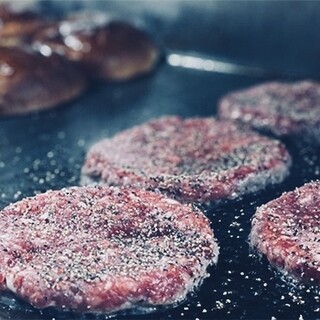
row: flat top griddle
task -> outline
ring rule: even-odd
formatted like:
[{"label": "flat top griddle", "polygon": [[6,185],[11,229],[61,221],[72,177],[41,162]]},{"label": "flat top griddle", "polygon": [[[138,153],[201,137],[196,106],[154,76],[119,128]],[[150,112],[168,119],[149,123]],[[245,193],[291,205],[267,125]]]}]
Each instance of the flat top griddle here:
[{"label": "flat top griddle", "polygon": [[[12,202],[51,189],[57,189],[78,184],[85,152],[92,143],[149,119],[171,114],[180,115],[184,117],[201,116],[215,116],[217,100],[226,92],[281,77],[284,80],[300,79],[302,75],[287,67],[286,74],[292,73],[295,77],[285,75],[279,68],[279,76],[272,76],[270,72],[257,74],[250,71],[236,74],[174,67],[164,61],[153,75],[122,84],[96,84],[85,94],[76,100],[52,110],[26,116],[0,119],[0,209]],[[203,285],[182,304],[173,308],[158,309],[149,314],[116,314],[116,318],[125,319],[320,319],[320,290],[306,285],[295,283],[270,267],[268,263],[250,251],[248,243],[248,237],[250,230],[250,220],[257,206],[277,197],[283,192],[292,190],[306,182],[320,178],[320,147],[297,138],[284,140],[293,158],[293,165],[290,176],[280,185],[270,187],[263,191],[238,200],[202,207],[211,222],[221,248],[218,267],[209,269],[211,276],[204,281]],[[16,299],[10,294],[2,294],[0,298],[0,319],[106,319],[108,315],[79,315],[66,312],[56,312],[50,309],[42,311],[36,310],[27,304]],[[185,44],[183,37],[176,33],[176,47],[172,46],[174,34],[169,34],[164,21],[159,28],[162,38],[163,44],[173,50],[177,49],[181,50]],[[147,27],[149,22],[152,34],[161,19],[143,15],[139,19],[144,22]],[[185,25],[185,19],[192,19],[191,13],[186,16],[189,7],[182,9],[181,28]],[[308,64],[305,64],[303,78],[308,77],[317,78],[317,70],[312,69],[315,74],[308,72]],[[58,14],[63,9],[53,2],[46,2],[46,9],[56,8]],[[114,5],[118,12],[122,12],[114,2],[108,2],[110,6]],[[72,5],[82,6],[77,2]],[[190,53],[182,50],[185,55]]]}]

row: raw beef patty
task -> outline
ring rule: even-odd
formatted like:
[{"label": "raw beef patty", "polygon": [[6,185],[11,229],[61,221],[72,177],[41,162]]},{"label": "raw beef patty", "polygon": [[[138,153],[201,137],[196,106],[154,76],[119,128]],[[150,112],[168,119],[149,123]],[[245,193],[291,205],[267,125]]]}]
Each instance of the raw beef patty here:
[{"label": "raw beef patty", "polygon": [[284,136],[298,134],[305,134],[320,141],[320,84],[310,81],[300,81],[302,82],[288,83],[270,82],[243,90],[228,94],[220,101],[218,113],[221,119],[236,120],[242,122],[248,123],[254,128],[273,133],[278,136]]},{"label": "raw beef patty", "polygon": [[218,248],[207,218],[196,208],[148,191],[101,187],[75,187],[58,191],[49,191],[31,198],[27,198],[3,209],[0,214],[0,290],[9,290],[38,308],[52,307],[80,311],[114,312],[125,309],[145,308],[161,305],[170,305],[182,301],[207,275],[206,269],[211,264],[217,264]]},{"label": "raw beef patty", "polygon": [[106,139],[94,144],[88,152],[82,171],[83,176],[82,184],[90,183],[94,180],[109,185],[119,186],[124,185],[153,190],[159,190],[171,196],[184,201],[196,201],[205,202],[215,200],[236,198],[246,193],[263,189],[268,184],[281,182],[287,174],[290,163],[290,157],[286,149],[280,142],[265,137],[230,122],[216,120],[212,118],[193,118],[184,120],[173,116],[160,118],[122,132],[111,138]]},{"label": "raw beef patty", "polygon": [[318,284],[320,284],[320,181],[308,183],[292,192],[284,193],[281,197],[266,204],[258,209],[252,221],[251,240],[251,246],[267,257],[270,263],[296,278],[308,281],[314,280]]}]

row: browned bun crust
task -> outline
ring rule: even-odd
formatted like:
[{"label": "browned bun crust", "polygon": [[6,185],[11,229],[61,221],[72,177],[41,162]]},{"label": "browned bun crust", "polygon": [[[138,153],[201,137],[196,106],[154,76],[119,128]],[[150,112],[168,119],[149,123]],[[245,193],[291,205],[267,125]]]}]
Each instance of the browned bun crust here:
[{"label": "browned bun crust", "polygon": [[22,41],[28,40],[32,34],[48,23],[48,21],[44,19],[38,14],[36,12],[23,10],[15,10],[8,5],[2,4],[0,7],[0,45],[11,46],[20,45]]},{"label": "browned bun crust", "polygon": [[60,22],[59,24],[47,28],[37,33],[34,38],[34,47],[41,51],[44,46],[48,46],[54,51],[79,64],[91,77],[107,80],[127,80],[140,75],[145,74],[153,70],[158,60],[159,53],[157,48],[145,33],[133,26],[123,22],[115,21],[110,21],[105,15],[103,20],[100,15],[97,19],[94,15],[79,15]]},{"label": "browned bun crust", "polygon": [[83,75],[71,65],[68,61],[57,55],[53,55],[46,57],[34,52],[30,52],[17,48],[10,48],[0,47],[0,115],[7,115],[22,114],[55,106],[69,100],[78,95],[83,91],[86,86],[86,81]]}]

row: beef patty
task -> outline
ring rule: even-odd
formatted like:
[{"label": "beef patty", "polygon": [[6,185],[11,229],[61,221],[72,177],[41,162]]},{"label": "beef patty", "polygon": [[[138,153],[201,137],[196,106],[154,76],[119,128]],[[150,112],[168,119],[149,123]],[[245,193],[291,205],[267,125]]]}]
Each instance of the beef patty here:
[{"label": "beef patty", "polygon": [[103,187],[75,187],[58,191],[49,191],[31,198],[24,199],[3,209],[0,214],[0,227],[2,231],[0,235],[0,289],[11,291],[37,308],[51,307],[81,311],[113,312],[119,310],[172,304],[182,301],[207,275],[206,269],[208,265],[217,263],[218,247],[208,221],[201,211],[189,205],[184,205],[158,194],[146,191]]},{"label": "beef patty", "polygon": [[308,183],[292,192],[285,193],[280,197],[258,208],[252,220],[251,241],[251,246],[267,257],[270,263],[296,278],[308,281],[313,280],[320,285],[320,181]]},{"label": "beef patty", "polygon": [[10,115],[23,114],[49,108],[63,103],[77,96],[84,91],[87,85],[87,81],[85,77],[67,61],[58,55],[53,55],[46,57],[31,51],[20,48],[10,48],[0,47],[0,115]]},{"label": "beef patty", "polygon": [[222,98],[219,104],[218,111],[220,118],[238,121],[248,123],[254,128],[272,133],[278,136],[286,136],[299,134],[299,137],[304,134],[320,142],[320,84],[310,81],[300,81],[302,82],[288,83],[270,82],[243,90],[231,93]]},{"label": "beef patty", "polygon": [[86,184],[95,180],[108,185],[123,185],[154,190],[159,190],[171,196],[184,201],[198,201],[205,202],[215,200],[236,198],[246,193],[263,189],[268,184],[281,182],[287,174],[290,163],[290,157],[284,146],[279,142],[260,135],[230,122],[216,120],[212,118],[193,118],[184,120],[178,117],[164,117],[143,124],[119,133],[112,138],[105,139],[93,145],[87,154],[82,171],[83,176],[82,183]]},{"label": "beef patty", "polygon": [[151,72],[154,68],[158,61],[159,56],[159,52],[154,42],[149,38],[147,34],[130,24],[124,22],[111,19],[109,16],[102,13],[91,13],[85,12],[85,13],[72,16],[55,24],[42,29],[33,36],[33,47],[41,52],[46,53],[50,50],[64,56],[86,72],[90,77],[108,80],[114,80],[119,81],[133,79],[131,78]]}]

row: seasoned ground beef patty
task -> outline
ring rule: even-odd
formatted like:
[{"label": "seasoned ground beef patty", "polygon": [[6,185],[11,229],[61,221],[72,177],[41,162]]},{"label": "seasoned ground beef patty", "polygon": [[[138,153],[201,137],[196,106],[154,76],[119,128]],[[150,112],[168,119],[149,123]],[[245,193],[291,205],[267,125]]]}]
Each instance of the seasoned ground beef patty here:
[{"label": "seasoned ground beef patty", "polygon": [[259,208],[253,218],[251,234],[251,246],[267,257],[270,263],[296,278],[304,280],[313,280],[320,285],[320,181],[308,183],[292,192],[285,193],[280,197]]},{"label": "seasoned ground beef patty", "polygon": [[68,101],[81,94],[87,88],[87,81],[85,77],[67,61],[61,57],[53,54],[49,57],[45,57],[29,50],[20,48],[10,48],[0,47],[0,116],[23,114],[50,108]]},{"label": "seasoned ground beef patty", "polygon": [[72,16],[37,32],[33,39],[33,47],[41,52],[45,53],[49,50],[62,55],[84,70],[89,77],[112,81],[119,81],[128,80],[151,72],[157,64],[159,59],[159,51],[154,42],[141,30],[127,23],[119,21],[113,20],[107,15],[101,12],[97,13],[84,12],[84,13]]},{"label": "seasoned ground beef patty", "polygon": [[268,184],[281,182],[287,174],[290,163],[290,157],[284,146],[276,140],[269,139],[237,125],[231,122],[219,121],[212,118],[193,118],[184,120],[178,117],[171,116],[154,120],[119,133],[112,138],[105,139],[93,145],[88,152],[82,171],[83,176],[82,183],[86,184],[93,180],[97,180],[108,185],[123,185],[154,190],[158,190],[184,201],[199,201],[204,202],[229,198],[235,198],[243,194],[262,189]]},{"label": "seasoned ground beef patty", "polygon": [[9,290],[38,308],[54,307],[83,311],[113,312],[118,310],[161,305],[169,305],[183,300],[207,275],[206,269],[208,265],[217,263],[218,248],[207,218],[197,209],[189,205],[184,205],[158,194],[146,191],[104,187],[75,187],[58,191],[50,191],[18,202],[7,207],[0,212],[0,290]]},{"label": "seasoned ground beef patty", "polygon": [[320,141],[320,84],[312,81],[300,81],[302,82],[288,83],[271,82],[249,88],[228,94],[220,100],[218,115],[223,119],[235,120],[249,124],[254,128],[270,132],[278,136],[284,136],[303,133],[313,137]]}]

